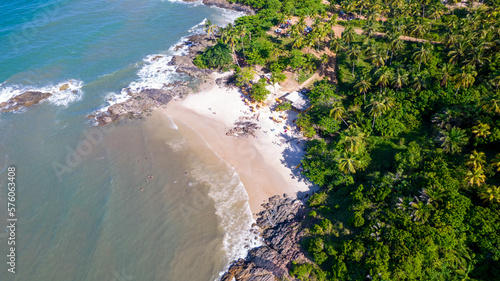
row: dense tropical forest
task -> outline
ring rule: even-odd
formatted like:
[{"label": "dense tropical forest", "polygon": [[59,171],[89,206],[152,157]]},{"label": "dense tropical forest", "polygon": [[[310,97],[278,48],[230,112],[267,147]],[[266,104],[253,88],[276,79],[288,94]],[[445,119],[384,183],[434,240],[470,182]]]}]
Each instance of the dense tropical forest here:
[{"label": "dense tropical forest", "polygon": [[[468,2],[425,0],[346,0],[328,3],[317,0],[236,0],[257,8],[256,15],[241,17],[233,25],[219,29],[208,22],[206,31],[216,35],[217,43],[195,59],[197,66],[227,69],[234,67],[238,85],[248,85],[254,73],[252,67],[259,65],[271,72],[273,84],[287,79],[283,71],[292,71],[304,79],[332,64],[335,72],[316,82],[307,94],[313,105],[310,109],[300,114],[297,124],[309,139],[307,153],[302,162],[305,176],[323,189],[311,197],[308,203],[312,210],[303,223],[309,232],[302,244],[315,264],[295,264],[290,274],[302,280],[500,280],[500,6],[498,1]],[[249,90],[256,100],[265,100],[268,93],[259,81]],[[274,29],[287,23],[294,19],[283,36],[274,35]],[[335,34],[334,27],[340,27],[341,34]]]}]

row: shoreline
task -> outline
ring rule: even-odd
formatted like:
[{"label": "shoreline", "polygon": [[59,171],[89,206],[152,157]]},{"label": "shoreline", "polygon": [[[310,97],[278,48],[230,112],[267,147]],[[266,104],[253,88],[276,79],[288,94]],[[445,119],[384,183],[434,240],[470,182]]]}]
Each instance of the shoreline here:
[{"label": "shoreline", "polygon": [[[174,123],[181,122],[195,130],[220,157],[236,170],[248,194],[250,207],[254,216],[262,210],[262,204],[266,202],[268,198],[278,194],[301,198],[303,194],[312,192],[314,188],[312,184],[300,176],[300,168],[296,168],[304,152],[303,142],[297,132],[285,132],[284,126],[273,122],[270,117],[279,114],[271,111],[267,106],[257,112],[259,121],[254,118],[254,113],[249,114],[249,110],[237,89],[217,85],[214,81],[222,75],[217,74],[202,85],[200,92],[190,94],[184,99],[169,102],[165,109],[158,109],[158,111],[171,117]],[[225,135],[229,130],[235,127],[234,123],[242,119],[255,124],[260,128],[256,130],[255,137],[251,136],[241,138]],[[294,140],[287,142],[287,138]],[[274,132],[269,131],[274,128]]]}]

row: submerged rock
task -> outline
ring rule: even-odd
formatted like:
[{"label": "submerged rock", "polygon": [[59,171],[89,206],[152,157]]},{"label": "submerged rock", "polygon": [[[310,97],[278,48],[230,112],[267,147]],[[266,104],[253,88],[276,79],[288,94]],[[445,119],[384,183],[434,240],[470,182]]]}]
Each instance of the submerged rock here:
[{"label": "submerged rock", "polygon": [[264,210],[258,214],[257,224],[261,229],[265,245],[250,250],[246,258],[234,262],[223,276],[221,280],[226,281],[234,280],[239,281],[281,280],[286,277],[289,280],[295,280],[287,273],[291,268],[292,261],[305,262],[309,262],[300,248],[299,241],[304,234],[300,225],[300,222],[305,213],[305,207],[299,199],[285,198],[277,195],[270,198],[268,203],[263,204]]},{"label": "submerged rock", "polygon": [[22,108],[30,107],[36,104],[45,99],[46,99],[53,95],[50,93],[46,93],[35,91],[27,91],[10,99],[6,102],[0,103],[0,112],[5,112],[16,111]]},{"label": "submerged rock", "polygon": [[175,99],[180,99],[190,92],[192,90],[187,86],[187,82],[179,81],[165,86],[173,88],[167,89],[146,89],[138,93],[127,92],[132,97],[124,102],[115,104],[111,106],[104,112],[97,115],[89,115],[89,118],[95,119],[98,125],[103,126],[116,121],[122,118],[140,118],[154,109]]},{"label": "submerged rock", "polygon": [[64,84],[58,89],[61,91],[63,91],[69,89],[69,84]]}]

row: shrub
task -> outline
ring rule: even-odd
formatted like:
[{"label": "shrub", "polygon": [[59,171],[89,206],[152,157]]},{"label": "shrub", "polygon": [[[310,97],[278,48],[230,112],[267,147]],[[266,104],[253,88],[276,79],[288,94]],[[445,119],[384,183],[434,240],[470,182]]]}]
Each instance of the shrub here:
[{"label": "shrub", "polygon": [[280,104],[277,106],[277,110],[280,111],[284,111],[291,110],[292,106],[291,103],[287,102]]},{"label": "shrub", "polygon": [[231,66],[233,61],[230,48],[225,44],[219,43],[205,50],[202,54],[197,56],[193,61],[194,64],[200,68],[209,68],[226,69]]}]

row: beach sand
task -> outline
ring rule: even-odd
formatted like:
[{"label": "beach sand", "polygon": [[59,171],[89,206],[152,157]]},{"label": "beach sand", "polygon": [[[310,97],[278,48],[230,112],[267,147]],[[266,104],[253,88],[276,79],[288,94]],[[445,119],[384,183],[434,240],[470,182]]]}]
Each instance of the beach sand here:
[{"label": "beach sand", "polygon": [[[168,114],[175,123],[181,122],[197,131],[217,154],[236,170],[249,196],[250,207],[254,215],[262,209],[261,205],[270,197],[277,194],[303,197],[305,193],[310,193],[315,187],[301,175],[299,164],[304,152],[303,146],[305,141],[300,135],[292,120],[296,118],[296,112],[290,111],[288,119],[279,124],[271,120],[272,116],[277,117],[285,113],[272,112],[268,106],[253,113],[244,102],[244,98],[238,89],[230,89],[216,85],[211,78],[211,82],[202,86],[200,92],[191,94],[183,100],[170,102],[165,109],[160,109],[158,114]],[[261,128],[257,130],[256,137],[241,138],[226,136],[226,132],[234,127],[234,123],[242,116],[255,117],[252,121],[257,123]],[[292,130],[286,130],[285,126],[291,126]],[[255,115],[259,113],[258,122]]]}]

